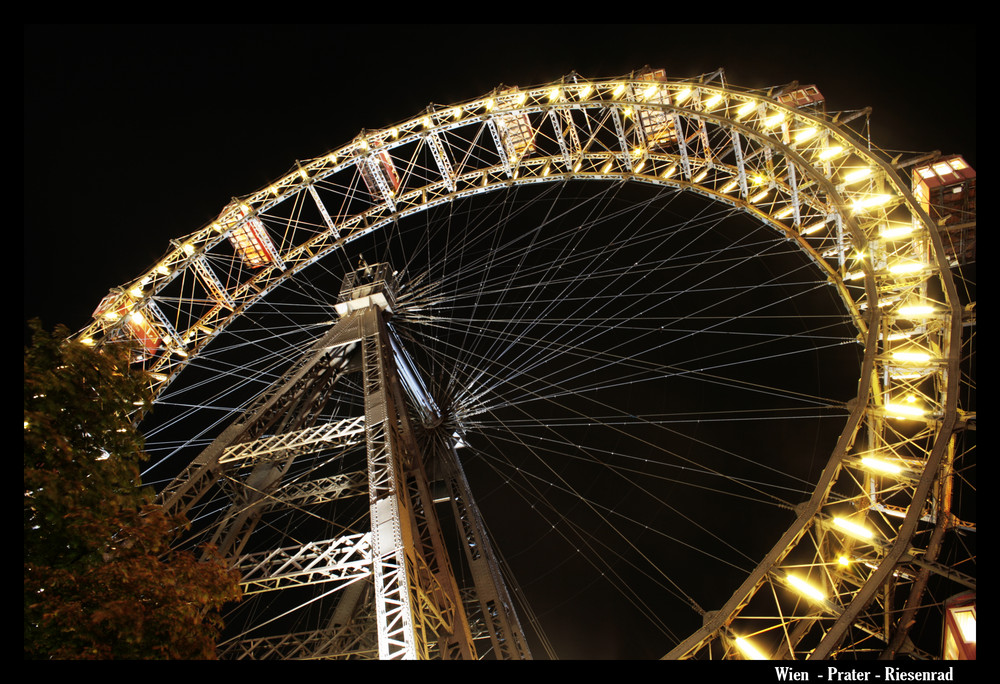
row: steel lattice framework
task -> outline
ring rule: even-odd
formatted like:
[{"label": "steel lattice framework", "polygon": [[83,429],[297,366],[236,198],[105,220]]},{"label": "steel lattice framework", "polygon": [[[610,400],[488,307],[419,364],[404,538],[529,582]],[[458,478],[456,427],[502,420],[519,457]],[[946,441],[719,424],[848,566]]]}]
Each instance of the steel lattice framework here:
[{"label": "steel lattice framework", "polygon": [[[949,508],[956,435],[975,423],[959,406],[963,313],[940,232],[891,162],[861,143],[840,119],[774,91],[745,90],[728,85],[721,73],[670,81],[661,72],[645,71],[614,79],[588,79],[572,74],[555,83],[525,89],[502,87],[479,99],[429,110],[390,128],[362,131],[353,141],[319,158],[300,162],[286,175],[251,195],[233,199],[214,222],[175,242],[163,258],[140,277],[109,294],[79,338],[89,343],[129,337],[137,343],[158,395],[236,319],[309,266],[411,215],[473,196],[528,185],[581,180],[617,181],[679,188],[736,208],[770,226],[808,255],[836,289],[865,349],[857,393],[844,428],[811,497],[798,507],[794,522],[722,607],[704,614],[704,626],[669,652],[668,658],[746,657],[740,646],[748,641],[770,657],[825,658],[860,652],[904,649],[909,620],[897,616],[896,596],[907,593],[915,610],[929,573],[944,574],[974,589],[974,570],[938,563],[941,536],[958,523]],[[432,517],[409,516],[397,509],[428,498],[428,492],[406,494],[405,476],[393,474],[391,449],[412,439],[405,431],[390,439],[378,433],[376,415],[405,423],[394,358],[378,301],[367,295],[345,299],[341,322],[262,396],[162,494],[167,503],[185,511],[218,481],[222,466],[251,470],[216,538],[238,560],[248,593],[286,585],[332,582],[360,594],[358,577],[375,577],[383,657],[412,656],[463,650],[471,639],[433,645],[433,637],[399,637],[397,631],[468,634],[453,608],[458,597],[446,570],[432,568],[420,582],[420,606],[405,609],[423,623],[403,625],[391,617],[409,598],[398,582],[406,564],[384,549],[421,546],[412,540],[387,545],[371,537],[406,519],[415,539]],[[287,478],[288,455],[316,448],[349,450],[367,442],[368,474],[325,476],[282,493],[283,506],[312,497],[347,497],[382,485],[396,493],[371,506],[372,528],[315,544],[242,554],[250,521]],[[359,619],[338,614],[323,634],[271,636],[238,646],[241,654],[291,657],[362,653],[374,643]],[[359,356],[363,370],[363,416],[315,425],[309,416],[331,382],[339,381]],[[449,462],[453,501],[472,503],[455,460]],[[411,559],[411,574],[438,561],[430,553]],[[459,512],[469,530],[481,524],[475,515]],[[487,563],[478,572],[495,575],[496,565]]]}]

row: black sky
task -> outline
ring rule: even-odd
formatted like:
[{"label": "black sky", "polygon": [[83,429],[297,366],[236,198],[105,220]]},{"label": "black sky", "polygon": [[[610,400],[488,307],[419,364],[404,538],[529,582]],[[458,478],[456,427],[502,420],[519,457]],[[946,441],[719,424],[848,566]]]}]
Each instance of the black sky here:
[{"label": "black sky", "polygon": [[106,291],[140,274],[168,249],[168,240],[189,234],[214,219],[232,197],[248,194],[284,175],[296,160],[312,159],[352,139],[362,128],[381,128],[415,115],[431,103],[444,104],[474,98],[502,84],[528,86],[553,81],[573,71],[589,77],[616,77],[646,65],[665,68],[671,76],[690,77],[724,67],[729,83],[759,89],[795,81],[820,87],[832,111],[872,107],[871,136],[880,148],[898,151],[960,153],[976,166],[976,32],[973,26],[889,25],[434,25],[210,26],[28,26],[24,28],[24,320],[39,316],[48,328],[57,323],[81,329]]}]

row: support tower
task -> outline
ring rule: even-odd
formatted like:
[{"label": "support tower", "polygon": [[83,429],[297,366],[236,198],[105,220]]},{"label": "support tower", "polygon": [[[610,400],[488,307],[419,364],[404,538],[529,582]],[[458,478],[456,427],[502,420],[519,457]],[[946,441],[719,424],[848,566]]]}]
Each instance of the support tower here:
[{"label": "support tower", "polygon": [[[232,635],[220,645],[220,656],[235,658],[293,658],[468,659],[486,657],[517,659],[531,657],[456,453],[458,436],[431,396],[390,323],[395,303],[394,274],[387,264],[375,264],[347,274],[336,307],[340,319],[234,421],[161,494],[162,505],[195,519],[198,538],[210,540],[241,574],[245,598],[227,626]],[[455,524],[457,535],[444,535],[441,520]]]}]

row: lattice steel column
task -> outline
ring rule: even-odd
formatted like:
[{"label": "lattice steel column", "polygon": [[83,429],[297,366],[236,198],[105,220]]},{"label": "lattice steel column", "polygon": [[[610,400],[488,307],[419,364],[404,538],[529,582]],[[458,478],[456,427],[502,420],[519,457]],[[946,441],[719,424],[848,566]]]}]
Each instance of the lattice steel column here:
[{"label": "lattice steel column", "polygon": [[412,548],[412,536],[406,522],[409,516],[401,482],[401,469],[387,425],[390,398],[385,390],[383,360],[375,315],[373,311],[365,316],[362,347],[364,387],[364,399],[370,510],[372,533],[372,549],[380,659],[413,658],[426,653],[426,643],[417,643],[411,599],[412,568],[416,560],[407,556],[407,547]]},{"label": "lattice steel column", "polygon": [[467,481],[458,461],[454,448],[450,448],[442,459],[447,475],[447,485],[455,518],[461,526],[463,547],[475,587],[475,597],[497,659],[527,659],[531,657],[524,633],[513,607],[513,603],[499,572],[499,565],[475,504]]},{"label": "lattice steel column", "polygon": [[373,564],[380,658],[426,658],[431,656],[436,635],[437,654],[443,657],[474,657],[471,637],[429,493],[421,457],[417,452],[393,361],[392,346],[379,308],[373,307],[363,313],[362,361],[364,384]]},{"label": "lattice steel column", "polygon": [[[434,507],[421,455],[415,441],[394,358],[394,342],[384,320],[392,306],[392,290],[380,279],[388,273],[364,268],[345,284],[339,321],[234,424],[222,432],[160,496],[166,506],[176,511],[223,508],[202,536],[214,543],[241,573],[245,597],[271,592],[291,593],[318,587],[317,598],[304,600],[304,606],[336,592],[332,613],[318,629],[266,636],[255,634],[284,614],[253,617],[239,627],[245,637],[226,644],[223,654],[236,657],[318,658],[375,656],[386,659],[425,658],[476,658],[475,648]],[[367,494],[370,529],[358,531],[353,517],[347,521],[328,521],[342,532],[318,538],[309,521],[328,519],[321,506]],[[302,514],[304,527],[291,527],[275,540],[254,541],[273,524],[260,522],[284,511]],[[341,463],[335,475],[298,461],[321,454],[323,463]],[[331,419],[343,410],[336,402],[352,396],[346,405],[363,414]],[[364,452],[364,471],[348,470],[347,455],[355,459]],[[360,385],[346,377],[360,372]],[[217,497],[207,506],[210,492]]]}]

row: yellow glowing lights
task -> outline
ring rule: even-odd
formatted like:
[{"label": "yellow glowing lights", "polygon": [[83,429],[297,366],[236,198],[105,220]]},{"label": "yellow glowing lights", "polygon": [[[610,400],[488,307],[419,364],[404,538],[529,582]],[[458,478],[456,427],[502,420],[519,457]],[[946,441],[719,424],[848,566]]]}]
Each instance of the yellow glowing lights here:
[{"label": "yellow glowing lights", "polygon": [[822,221],[811,226],[805,227],[801,230],[801,235],[806,235],[814,233],[820,231],[826,227],[826,221]]},{"label": "yellow glowing lights", "polygon": [[898,351],[891,354],[893,360],[904,363],[928,363],[931,357],[927,353],[916,351]]},{"label": "yellow glowing lights", "polygon": [[678,165],[674,164],[667,168],[662,175],[663,178],[668,178],[675,173]]},{"label": "yellow glowing lights", "polygon": [[869,540],[874,538],[874,533],[863,526],[843,518],[835,517],[832,522],[839,528],[845,532],[857,538]]},{"label": "yellow glowing lights", "polygon": [[873,195],[857,200],[853,204],[853,209],[855,212],[881,206],[892,200],[893,196],[889,194],[881,194],[877,195]]},{"label": "yellow glowing lights", "polygon": [[591,85],[587,84],[579,91],[578,97],[580,100],[584,100],[588,98],[591,93],[593,89]]},{"label": "yellow glowing lights", "polygon": [[612,96],[614,98],[618,98],[625,90],[627,86],[623,83],[619,83],[613,91]]},{"label": "yellow glowing lights", "polygon": [[899,474],[903,471],[901,467],[893,463],[880,459],[872,457],[865,457],[861,459],[861,465],[868,469],[895,475]]},{"label": "yellow glowing lights", "polygon": [[837,560],[838,564],[845,567],[849,566],[851,562],[847,556],[840,555]]},{"label": "yellow glowing lights", "polygon": [[737,109],[737,118],[742,117],[747,115],[751,112],[756,108],[756,102],[751,100],[747,102]]},{"label": "yellow glowing lights", "polygon": [[751,198],[750,201],[752,203],[757,203],[765,199],[770,193],[770,189],[764,189],[756,195]]},{"label": "yellow glowing lights", "polygon": [[764,655],[754,646],[747,640],[742,637],[737,637],[734,642],[737,647],[746,658],[750,660],[767,660],[768,658]]},{"label": "yellow glowing lights", "polygon": [[822,591],[806,581],[794,575],[787,575],[786,580],[790,586],[809,598],[819,601],[824,601],[826,597]]},{"label": "yellow glowing lights", "polygon": [[560,97],[560,89],[557,87],[553,87],[549,92],[548,96],[550,102],[557,101]]},{"label": "yellow glowing lights", "polygon": [[968,643],[976,643],[977,637],[977,632],[976,613],[974,608],[970,609],[958,610],[952,610],[952,614],[964,641]]},{"label": "yellow glowing lights", "polygon": [[647,100],[654,96],[659,91],[659,86],[655,84],[651,85],[644,91],[642,96],[644,100]]},{"label": "yellow glowing lights", "polygon": [[818,156],[820,160],[828,160],[833,158],[837,156],[842,153],[844,149],[842,146],[834,145],[827,148],[820,152]]},{"label": "yellow glowing lights", "polygon": [[693,183],[698,183],[702,181],[708,175],[708,171],[709,170],[705,169],[695,176],[692,180]]},{"label": "yellow glowing lights", "polygon": [[785,117],[784,112],[780,112],[767,117],[763,122],[763,126],[766,128],[772,128],[780,124],[784,121]]},{"label": "yellow glowing lights", "polygon": [[912,403],[897,403],[894,402],[885,404],[885,410],[888,415],[899,418],[922,418],[925,414],[925,410],[919,406]]},{"label": "yellow glowing lights", "polygon": [[722,100],[722,95],[717,93],[710,97],[704,102],[704,106],[706,110],[710,110],[719,104]]},{"label": "yellow glowing lights", "polygon": [[913,233],[913,226],[903,225],[896,225],[898,226],[886,227],[879,233],[879,237],[886,240],[892,240],[904,237]]},{"label": "yellow glowing lights", "polygon": [[675,99],[676,103],[680,104],[684,102],[691,97],[693,91],[689,88],[685,88],[678,92]]},{"label": "yellow glowing lights", "polygon": [[925,265],[919,262],[899,262],[890,267],[889,271],[894,274],[902,274],[918,272],[924,269]]},{"label": "yellow glowing lights", "polygon": [[856,169],[845,174],[844,179],[845,183],[849,184],[861,181],[871,176],[873,172],[871,168],[863,168],[859,169]]},{"label": "yellow glowing lights", "polygon": [[897,311],[897,315],[905,317],[921,317],[933,314],[935,310],[931,305],[916,304],[900,307]]},{"label": "yellow glowing lights", "polygon": [[800,143],[808,141],[816,135],[817,131],[816,127],[808,127],[810,128],[803,129],[799,131],[794,135],[794,139],[796,143]]},{"label": "yellow glowing lights", "polygon": [[724,193],[728,193],[734,189],[738,186],[739,182],[738,180],[734,179],[721,188],[720,192]]}]

